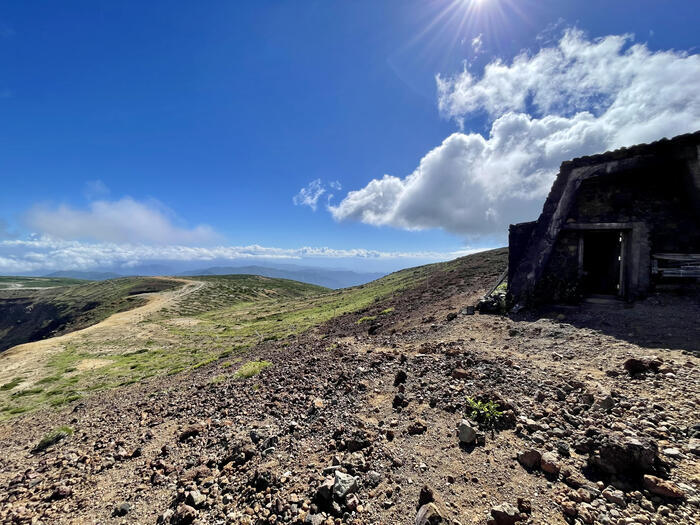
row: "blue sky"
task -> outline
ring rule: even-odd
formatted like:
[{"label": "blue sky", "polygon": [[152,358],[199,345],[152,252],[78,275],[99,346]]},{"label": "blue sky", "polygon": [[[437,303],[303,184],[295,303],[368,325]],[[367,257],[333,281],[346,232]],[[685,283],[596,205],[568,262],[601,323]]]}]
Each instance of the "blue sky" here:
[{"label": "blue sky", "polygon": [[[507,223],[536,218],[559,163],[567,158],[700,129],[697,2],[506,0],[362,1],[90,2],[6,2],[0,10],[0,273],[133,265],[159,260],[210,262],[259,257],[362,269],[392,269],[506,243]],[[644,105],[635,102],[651,92],[658,94]]]}]

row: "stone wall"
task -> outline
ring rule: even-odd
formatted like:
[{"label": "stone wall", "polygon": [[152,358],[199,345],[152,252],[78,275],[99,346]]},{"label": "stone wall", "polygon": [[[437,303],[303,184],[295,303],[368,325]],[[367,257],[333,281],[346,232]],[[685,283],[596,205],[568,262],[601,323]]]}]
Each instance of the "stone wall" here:
[{"label": "stone wall", "polygon": [[[628,274],[625,281],[629,300],[644,295],[648,289],[650,280],[650,253],[700,253],[700,131],[672,139],[577,159],[563,163],[538,220],[533,223],[512,226],[510,233],[511,251],[509,270],[509,290],[515,304],[555,301],[570,302],[580,299],[578,239],[586,225],[612,225],[612,229],[629,230],[625,269],[629,263],[635,275]],[[580,231],[569,231],[578,227]]]}]

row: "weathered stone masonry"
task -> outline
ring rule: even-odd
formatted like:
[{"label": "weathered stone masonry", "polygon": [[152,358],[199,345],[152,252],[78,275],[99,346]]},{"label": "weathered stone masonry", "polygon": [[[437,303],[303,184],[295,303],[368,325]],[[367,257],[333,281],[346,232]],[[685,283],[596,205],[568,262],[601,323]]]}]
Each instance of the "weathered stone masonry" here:
[{"label": "weathered stone masonry", "polygon": [[509,291],[516,304],[547,302],[574,302],[586,295],[599,293],[615,295],[631,301],[647,294],[651,288],[653,261],[661,261],[669,253],[674,257],[700,253],[700,131],[652,143],[564,162],[537,221],[510,226]]}]

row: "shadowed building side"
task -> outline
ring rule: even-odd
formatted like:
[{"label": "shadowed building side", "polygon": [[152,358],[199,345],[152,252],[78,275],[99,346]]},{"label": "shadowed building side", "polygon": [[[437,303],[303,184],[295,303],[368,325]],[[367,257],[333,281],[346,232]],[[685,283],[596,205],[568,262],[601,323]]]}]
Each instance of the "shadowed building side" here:
[{"label": "shadowed building side", "polygon": [[669,278],[700,277],[700,131],[673,138],[564,162],[537,221],[511,225],[509,235],[509,291],[515,305],[555,302],[577,302],[588,296],[614,297],[630,301],[646,296],[655,282]]}]

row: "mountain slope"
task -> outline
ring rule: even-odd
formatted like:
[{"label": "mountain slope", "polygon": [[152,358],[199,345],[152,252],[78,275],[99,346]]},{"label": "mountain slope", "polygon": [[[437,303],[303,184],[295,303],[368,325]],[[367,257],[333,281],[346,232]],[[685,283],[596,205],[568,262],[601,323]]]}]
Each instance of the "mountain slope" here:
[{"label": "mountain slope", "polygon": [[[264,291],[258,286],[240,301],[206,297],[218,287],[215,279],[199,288],[192,315],[180,310],[195,294],[152,319],[142,319],[133,333],[118,333],[129,351],[120,358],[125,370],[151,363],[160,345],[166,360],[184,359],[179,347],[212,356],[176,375],[159,375],[88,395],[61,408],[25,414],[0,427],[0,522],[21,523],[36,518],[45,523],[272,523],[427,524],[416,515],[433,514],[430,523],[516,523],[568,524],[581,522],[694,523],[698,498],[697,394],[700,390],[698,349],[700,298],[693,296],[656,297],[630,308],[519,314],[513,317],[470,314],[468,308],[491,286],[506,266],[506,250],[495,250],[446,263],[401,271],[359,288],[281,299],[253,297]],[[97,347],[115,352],[115,340],[92,338],[60,358],[78,369]],[[244,282],[228,284],[236,294],[244,293]],[[237,339],[250,342],[246,349],[231,346]],[[629,374],[628,359],[636,358],[636,373]]]},{"label": "mountain slope", "polygon": [[[18,344],[34,341],[69,332],[94,324],[114,313],[132,308],[141,304],[140,294],[161,291],[180,285],[175,281],[150,278],[123,278],[115,280],[99,282],[69,281],[71,285],[38,289],[26,287],[0,290],[0,352]],[[66,280],[62,278],[55,281],[65,284]],[[29,282],[45,280],[28,278]]]},{"label": "mountain slope", "polygon": [[289,279],[335,289],[350,287],[366,283],[382,277],[384,273],[362,273],[346,270],[335,270],[319,268],[284,268],[256,265],[234,266],[214,267],[184,272],[177,274],[184,276],[211,275],[244,274],[257,275],[275,278]]}]

